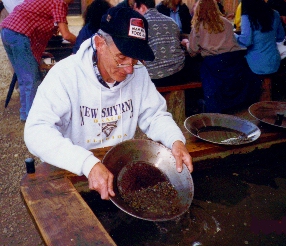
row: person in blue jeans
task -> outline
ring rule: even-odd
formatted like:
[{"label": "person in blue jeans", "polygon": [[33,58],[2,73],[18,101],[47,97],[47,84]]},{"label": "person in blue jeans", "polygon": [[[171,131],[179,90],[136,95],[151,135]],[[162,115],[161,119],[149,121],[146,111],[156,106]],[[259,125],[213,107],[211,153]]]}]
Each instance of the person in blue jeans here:
[{"label": "person in blue jeans", "polygon": [[[5,50],[18,78],[22,78],[18,80],[20,91],[20,101],[21,105],[20,110],[20,120],[25,121],[28,113],[31,106],[36,93],[37,88],[41,81],[41,74],[39,69],[39,65],[34,56],[30,48],[30,41],[28,37],[22,34],[13,31],[9,29],[2,29],[2,40]],[[33,83],[25,83],[25,81],[30,81]]]},{"label": "person in blue jeans", "polygon": [[48,42],[52,35],[60,31],[64,39],[72,43],[76,41],[76,36],[69,31],[66,18],[68,9],[68,5],[74,0],[56,0],[52,1],[46,0],[34,0],[32,1],[25,1],[14,9],[4,20],[1,24],[2,28],[1,36],[5,50],[17,76],[20,90],[20,101],[21,105],[20,112],[20,120],[25,122],[32,105],[37,89],[41,81],[41,74],[39,68],[43,52],[44,52]]}]

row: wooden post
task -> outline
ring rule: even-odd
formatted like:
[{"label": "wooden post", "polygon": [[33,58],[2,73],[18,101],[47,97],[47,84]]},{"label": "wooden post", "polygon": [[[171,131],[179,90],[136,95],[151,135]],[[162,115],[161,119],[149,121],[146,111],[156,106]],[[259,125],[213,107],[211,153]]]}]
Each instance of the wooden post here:
[{"label": "wooden post", "polygon": [[182,127],[186,118],[185,111],[185,91],[183,90],[177,90],[179,91],[175,91],[164,93],[164,96],[166,100],[167,104],[167,110],[172,114],[173,118],[180,128],[181,127]]},{"label": "wooden post", "polygon": [[261,95],[259,101],[271,101],[272,99],[272,78],[269,76],[265,76],[262,78]]}]

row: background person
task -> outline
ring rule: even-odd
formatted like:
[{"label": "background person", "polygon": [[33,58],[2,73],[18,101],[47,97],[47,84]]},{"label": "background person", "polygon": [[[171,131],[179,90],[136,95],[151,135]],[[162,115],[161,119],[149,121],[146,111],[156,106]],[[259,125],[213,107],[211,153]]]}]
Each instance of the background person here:
[{"label": "background person", "polygon": [[[12,12],[17,5],[21,4],[24,0],[2,0],[1,2],[3,3],[4,7],[0,14],[0,33],[2,29],[2,28],[1,24],[4,19]],[[14,74],[12,80],[14,79],[17,80],[16,75],[15,76],[14,71],[10,62],[9,63],[9,68],[12,74]],[[16,91],[19,93],[20,93],[18,82],[17,82],[15,86]]]},{"label": "background person", "polygon": [[188,76],[190,72],[185,63],[185,55],[180,42],[180,31],[178,26],[171,18],[160,13],[158,11],[155,7],[155,0],[135,0],[134,9],[144,16],[148,23],[148,42],[155,56],[155,61],[146,61],[146,67],[152,80],[156,86],[167,86],[179,84],[183,84],[189,81]]},{"label": "background person", "polygon": [[20,101],[21,105],[20,112],[20,120],[25,121],[27,117],[35,95],[38,86],[41,80],[41,75],[39,69],[39,64],[43,53],[49,40],[55,32],[59,29],[64,39],[73,43],[76,41],[76,36],[69,31],[66,18],[67,14],[68,6],[73,0],[56,0],[52,1],[48,0],[27,0],[16,7],[12,13],[2,22],[2,30],[1,34],[3,45],[7,53],[9,59],[17,76],[20,90]]},{"label": "background person", "polygon": [[240,34],[241,34],[241,2],[240,2],[237,7],[235,13],[234,19],[233,21],[234,23],[235,33]]},{"label": "background person", "polygon": [[139,60],[154,60],[154,55],[148,44],[148,24],[143,16],[130,8],[114,8],[109,9],[107,14],[103,16],[100,29],[96,35],[83,43],[77,53],[62,60],[54,65],[40,85],[25,126],[24,135],[25,143],[32,154],[39,157],[46,162],[79,175],[85,175],[88,179],[90,188],[98,191],[105,200],[114,195],[113,186],[113,175],[90,150],[108,146],[112,146],[134,137],[137,125],[150,138],[163,144],[171,149],[176,160],[177,170],[181,172],[183,161],[192,172],[192,163],[191,158],[184,144],[185,139],[180,129],[166,110],[166,101],[158,92],[151,81],[146,69]]},{"label": "background person", "polygon": [[226,12],[222,3],[220,0],[216,0],[218,6],[220,11],[224,17],[226,14]]},{"label": "background person", "polygon": [[182,37],[183,38],[187,37],[191,30],[191,17],[189,9],[186,4],[181,1],[183,0],[163,0],[163,1],[159,3],[156,7],[159,12],[165,15],[170,17],[176,22],[179,27]]},{"label": "background person", "polygon": [[24,0],[2,0],[3,3],[5,8],[9,14],[13,11],[16,6],[24,2]]},{"label": "background person", "polygon": [[84,25],[77,36],[75,44],[73,48],[73,54],[75,54],[78,50],[83,41],[84,41],[89,38],[97,32],[100,26],[100,23],[102,15],[106,13],[107,11],[111,6],[111,5],[108,1],[104,0],[94,0],[87,8],[87,9],[84,16]]},{"label": "background person", "polygon": [[123,0],[123,1],[117,4],[116,6],[119,7],[129,7],[133,8],[134,2],[134,0]]},{"label": "background person", "polygon": [[281,59],[276,42],[282,42],[286,36],[280,19],[279,13],[271,8],[264,0],[242,0],[241,33],[240,35],[236,35],[238,43],[242,46],[247,47],[246,59],[250,68],[255,74],[262,75],[275,73],[279,68]]},{"label": "background person", "polygon": [[194,11],[194,16],[192,20],[192,29],[189,40],[183,40],[182,43],[186,45],[191,57],[201,53],[203,60],[201,70],[201,74],[204,99],[204,112],[221,113],[257,99],[256,92],[259,87],[259,81],[249,68],[244,57],[245,51],[238,44],[234,36],[232,23],[222,16],[215,1],[211,0],[199,0]]},{"label": "background person", "polygon": [[280,16],[285,33],[286,31],[286,1],[284,0],[268,0],[267,3],[270,7],[278,12]]},{"label": "background person", "polygon": [[[155,60],[150,62],[146,62],[146,67],[152,80],[157,87],[177,85],[186,83],[190,81],[200,81],[199,69],[201,61],[201,57],[199,56],[192,58],[188,55],[185,54],[185,50],[183,50],[180,41],[180,30],[176,23],[169,17],[159,13],[155,7],[155,0],[135,0],[134,9],[143,15],[146,19],[148,23],[148,42],[155,55]],[[185,100],[186,110],[185,114],[190,116],[194,98],[192,90],[185,90],[186,95]]]},{"label": "background person", "polygon": [[[4,9],[2,9],[0,16],[0,24],[1,24],[4,19],[12,12],[17,5],[21,4],[24,0],[1,0],[2,4],[4,5]],[[0,31],[2,29],[0,25]]]}]

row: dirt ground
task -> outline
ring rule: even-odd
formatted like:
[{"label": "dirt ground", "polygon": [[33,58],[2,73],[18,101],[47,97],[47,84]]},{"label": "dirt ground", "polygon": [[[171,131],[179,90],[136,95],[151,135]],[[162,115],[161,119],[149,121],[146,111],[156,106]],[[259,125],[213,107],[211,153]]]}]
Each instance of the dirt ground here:
[{"label": "dirt ground", "polygon": [[[8,61],[8,60],[0,38],[0,125],[0,246],[15,246],[13,245],[30,246],[45,245],[22,199],[20,192],[20,182],[23,176],[26,172],[25,159],[32,156],[27,149],[24,143],[23,138],[24,123],[20,121],[19,110],[20,106],[19,99],[19,94],[14,90],[11,100],[7,108],[4,107],[6,96],[12,76]],[[68,21],[73,25],[68,27],[76,36],[82,24],[81,19],[76,18],[72,18]],[[40,163],[40,160],[34,157],[36,161],[36,165]]]},{"label": "dirt ground", "polygon": [[23,140],[23,134],[24,124],[19,119],[19,95],[15,92],[8,107],[4,110],[4,101],[2,91],[0,103],[1,107],[0,112],[0,173],[0,232],[0,244],[3,245],[44,245],[40,236],[33,222],[31,217],[26,208],[20,194],[20,181],[26,172],[25,163],[25,159],[29,157],[33,157],[28,151]]}]

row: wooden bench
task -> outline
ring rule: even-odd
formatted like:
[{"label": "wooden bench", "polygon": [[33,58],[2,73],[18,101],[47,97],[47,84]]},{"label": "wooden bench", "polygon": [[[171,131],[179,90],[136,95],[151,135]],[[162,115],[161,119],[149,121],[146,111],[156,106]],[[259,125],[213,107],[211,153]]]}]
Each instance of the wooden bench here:
[{"label": "wooden bench", "polygon": [[261,76],[262,81],[261,90],[261,94],[259,100],[260,101],[271,101],[272,99],[272,81],[273,79],[271,75],[264,75],[266,76]]},{"label": "wooden bench", "polygon": [[[273,98],[273,94],[275,94],[275,88],[273,88],[274,83],[277,83],[277,80],[283,80],[283,85],[285,80],[286,82],[286,73],[282,70],[273,74],[267,75],[260,75],[260,79],[262,80],[261,91],[261,93],[259,101],[264,101],[281,100],[279,99],[275,99]],[[286,87],[283,87],[283,91],[285,88]],[[281,81],[280,82],[281,84]]]},{"label": "wooden bench", "polygon": [[[164,97],[166,99],[168,111],[173,115],[173,118],[180,127],[183,126],[184,122],[186,118],[185,111],[186,108],[185,103],[185,90],[190,89],[195,89],[202,88],[202,82],[198,81],[191,81],[187,83],[180,85],[161,87],[157,87],[157,89]],[[266,75],[260,76],[262,82],[261,89],[261,93],[259,101],[269,101],[273,100],[272,83],[276,80],[274,79],[282,76],[285,77],[285,73],[276,73],[271,75]]]},{"label": "wooden bench", "polygon": [[168,112],[170,112],[173,116],[173,118],[179,126],[182,126],[186,118],[185,111],[186,106],[185,105],[185,90],[190,89],[194,89],[201,88],[203,84],[199,81],[192,81],[185,84],[172,86],[161,87],[157,87],[157,89],[164,97],[166,99]]}]

